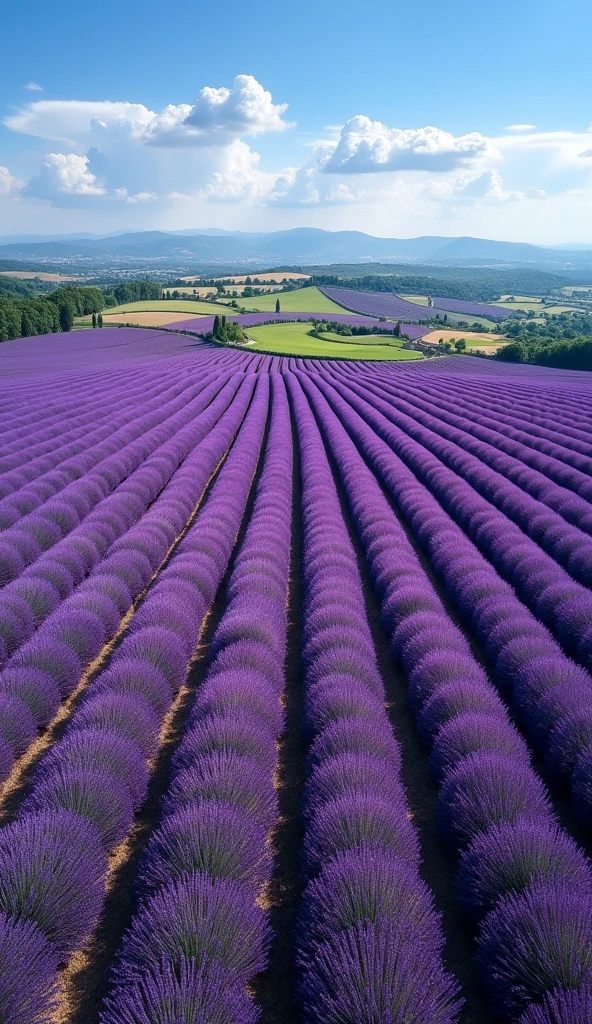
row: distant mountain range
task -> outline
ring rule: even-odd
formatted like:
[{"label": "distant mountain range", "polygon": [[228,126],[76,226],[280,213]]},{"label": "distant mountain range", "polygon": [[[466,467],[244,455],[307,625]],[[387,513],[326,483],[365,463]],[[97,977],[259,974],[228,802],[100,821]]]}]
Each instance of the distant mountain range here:
[{"label": "distant mountain range", "polygon": [[179,267],[233,265],[256,268],[282,266],[385,262],[430,263],[454,266],[520,266],[559,272],[568,270],[592,272],[592,249],[580,245],[545,247],[524,243],[465,237],[424,236],[405,239],[375,237],[358,231],[331,231],[303,228],[267,233],[229,232],[214,228],[205,230],[124,232],[107,235],[17,236],[0,238],[0,260],[46,264],[76,264],[90,270],[101,265],[122,266],[151,265],[152,269]]}]

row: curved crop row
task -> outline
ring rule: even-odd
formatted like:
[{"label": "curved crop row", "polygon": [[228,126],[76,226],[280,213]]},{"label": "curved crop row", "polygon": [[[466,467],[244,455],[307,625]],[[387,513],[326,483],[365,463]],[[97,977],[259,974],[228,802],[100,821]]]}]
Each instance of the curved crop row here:
[{"label": "curved crop row", "polygon": [[[483,646],[502,694],[511,701],[515,715],[532,743],[544,752],[551,771],[557,780],[572,788],[575,809],[586,827],[590,827],[588,788],[592,721],[589,710],[592,679],[587,672],[567,658],[546,628],[526,608],[434,498],[368,423],[375,418],[369,406],[361,406],[365,420],[334,391],[327,395],[409,523],[417,539],[430,555],[434,570],[459,611]],[[573,599],[571,583],[566,590],[533,576],[531,562],[523,566],[524,586],[531,585],[538,596],[537,610],[542,618],[555,618],[562,626],[561,638],[577,644],[581,661],[589,660],[590,628],[580,636],[578,622],[588,625],[579,596]],[[516,545],[512,550],[518,570],[525,551]],[[584,611],[589,596],[584,590]]]},{"label": "curved crop row", "polygon": [[311,740],[304,811],[306,825],[302,866],[308,882],[303,899],[299,937],[302,1000],[305,1020],[311,1024],[356,1024],[378,1020],[410,1020],[434,1024],[457,1019],[456,985],[440,963],[444,936],[429,892],[419,877],[419,845],[409,816],[399,772],[400,752],[386,717],[383,688],[374,653],[355,556],[340,511],[338,497],[319,433],[303,393],[290,377],[289,386],[293,402],[301,452],[305,609],[302,641],[305,679],[305,726]]},{"label": "curved crop row", "polygon": [[[439,783],[439,822],[449,844],[460,853],[458,890],[467,913],[478,925],[478,956],[485,985],[497,1012],[514,1021],[531,1006],[562,988],[581,992],[581,1000],[588,999],[587,982],[592,965],[592,876],[587,859],[557,825],[543,786],[529,764],[528,750],[511,723],[506,710],[458,629],[453,625],[380,488],[346,431],[312,383],[303,381],[317,411],[339,468],[354,523],[367,558],[371,578],[380,598],[384,623],[391,637],[391,652],[406,676],[409,697],[422,738],[431,748],[430,765]],[[349,427],[353,414],[341,408],[340,419]]]},{"label": "curved crop row", "polygon": [[[19,955],[0,965],[0,1008],[17,984],[29,992],[43,1015],[50,1013],[57,992],[57,966],[79,946],[92,927],[105,899],[106,853],[123,840],[147,794],[149,774],[146,760],[155,753],[160,726],[185,678],[188,662],[196,647],[202,623],[224,573],[241,520],[267,413],[267,390],[260,381],[240,435],[197,522],[181,541],[173,558],[148,595],[108,668],[97,677],[61,740],[56,741],[37,769],[31,790],[16,822],[0,830],[0,906],[6,931],[27,922],[47,964],[45,971],[35,971],[35,961]],[[31,1020],[15,1009],[7,1024],[23,1024]]]},{"label": "curved crop row", "polygon": [[186,1020],[215,1019],[242,1024],[256,1019],[256,1011],[245,990],[245,982],[264,967],[269,933],[265,912],[257,904],[272,867],[267,835],[277,821],[277,799],[273,784],[277,741],[284,722],[280,703],[286,642],[286,605],[290,551],[292,455],[289,413],[282,378],[272,378],[273,405],[269,435],[250,521],[231,574],[225,610],[212,641],[210,665],[173,761],[172,779],[164,799],[162,821],[146,848],[139,879],[140,904],[125,939],[103,1020],[107,1024],[173,1017],[184,997],[187,972],[192,976],[193,1015]]},{"label": "curved crop row", "polygon": [[[407,402],[437,416],[453,426],[460,428],[465,434],[487,444],[555,481],[558,485],[571,489],[585,499],[591,496],[590,477],[592,470],[592,459],[570,453],[562,444],[548,441],[538,446],[534,438],[496,418],[487,408],[485,403],[469,402],[462,391],[444,387],[409,386],[403,379],[395,382],[366,377],[365,382],[381,383],[386,395],[403,394]],[[535,497],[542,492],[533,492]]]},{"label": "curved crop row", "polygon": [[[143,469],[145,460],[151,456],[207,405],[220,386],[220,381],[206,380],[205,386],[192,389],[195,393],[188,401],[182,396],[177,398],[165,415],[157,410],[135,419],[103,444],[100,460],[94,465],[92,450],[78,454],[66,469],[60,467],[47,476],[66,484],[60,493],[40,503],[39,507],[24,515],[27,504],[18,505],[18,496],[9,500],[21,508],[21,517],[16,524],[4,530],[0,536],[0,582],[6,584],[20,575],[26,566],[31,566],[44,553],[52,551],[79,527],[84,527],[86,517],[136,471]],[[41,477],[41,487],[47,482],[47,477]]]},{"label": "curved crop row", "polygon": [[[22,755],[35,736],[37,728],[46,726],[56,713],[60,703],[68,697],[77,685],[85,669],[117,632],[121,620],[155,573],[192,514],[211,475],[239,427],[252,393],[248,384],[236,395],[235,387],[229,384],[211,405],[204,417],[196,420],[177,436],[175,462],[182,463],[147,513],[117,541],[86,579],[66,597],[27,642],[23,643],[0,673],[0,739],[7,747],[0,761],[0,782],[11,772],[13,758]],[[21,606],[13,604],[16,622],[22,625],[24,618]],[[168,474],[172,467],[163,456],[163,466]],[[164,482],[157,477],[155,487]]]}]

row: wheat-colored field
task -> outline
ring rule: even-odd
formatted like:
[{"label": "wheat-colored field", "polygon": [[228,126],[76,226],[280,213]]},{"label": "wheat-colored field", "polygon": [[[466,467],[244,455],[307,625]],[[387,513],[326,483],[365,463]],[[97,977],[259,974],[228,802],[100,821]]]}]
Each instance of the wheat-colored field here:
[{"label": "wheat-colored field", "polygon": [[279,283],[284,280],[295,280],[308,279],[309,275],[296,272],[288,272],[279,271],[275,272],[260,273],[254,272],[247,275],[242,275],[228,276],[215,278],[215,280],[229,280],[237,284],[244,284],[248,275],[253,281],[255,277],[262,283],[271,281],[275,281]]},{"label": "wheat-colored field", "polygon": [[1,271],[0,275],[24,280],[29,279],[38,279],[43,281],[60,283],[65,282],[78,281],[82,284],[85,280],[78,277],[46,272],[37,272],[5,271]]}]

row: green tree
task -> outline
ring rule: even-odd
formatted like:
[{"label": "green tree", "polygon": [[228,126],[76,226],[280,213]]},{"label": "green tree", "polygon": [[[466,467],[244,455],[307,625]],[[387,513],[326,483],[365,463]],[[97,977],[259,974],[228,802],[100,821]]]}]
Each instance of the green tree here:
[{"label": "green tree", "polygon": [[280,300],[278,297],[276,300],[275,307],[275,311],[276,313],[280,313],[281,309],[280,304]]},{"label": "green tree", "polygon": [[466,350],[466,342],[464,338],[461,338],[455,341],[455,348],[458,353],[462,352]]},{"label": "green tree", "polygon": [[401,335],[401,325],[400,321],[398,321],[393,332],[396,337],[400,337]]},{"label": "green tree", "polygon": [[63,332],[67,332],[72,330],[74,319],[73,310],[69,303],[66,302],[61,306],[59,315],[60,321],[60,327]]},{"label": "green tree", "polygon": [[103,317],[101,312],[99,312],[97,320],[98,323],[98,327],[101,328],[103,327]]},{"label": "green tree", "polygon": [[497,352],[497,358],[503,358],[503,360],[518,363],[522,363],[527,361],[527,351],[525,347],[518,342],[514,342],[504,346]]},{"label": "green tree", "polygon": [[93,312],[92,315],[92,328],[95,329],[97,325],[97,317],[95,312]]},{"label": "green tree", "polygon": [[220,331],[221,325],[220,316],[216,314],[214,318],[213,329],[212,333],[214,338],[217,339],[220,337]]}]

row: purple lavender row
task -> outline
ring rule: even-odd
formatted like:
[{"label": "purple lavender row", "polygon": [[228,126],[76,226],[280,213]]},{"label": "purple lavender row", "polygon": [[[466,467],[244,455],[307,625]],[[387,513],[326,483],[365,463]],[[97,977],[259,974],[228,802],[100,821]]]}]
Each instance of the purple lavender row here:
[{"label": "purple lavender row", "polygon": [[18,578],[5,586],[0,595],[0,664],[5,663],[59,605],[61,599],[68,596],[92,571],[96,570],[114,542],[140,518],[165,485],[181,459],[191,448],[180,447],[175,436],[175,430],[182,427],[181,442],[187,440],[182,436],[193,430],[191,423],[192,414],[203,412],[206,424],[212,413],[207,407],[223,383],[223,379],[206,388],[194,401],[189,410],[179,410],[168,424],[162,424],[110,459],[101,476],[90,474],[79,481],[77,505],[83,520],[70,533],[41,556]]},{"label": "purple lavender row", "polygon": [[[371,387],[386,399],[393,398],[399,409],[451,440],[509,479],[531,495],[557,511],[569,522],[592,534],[592,515],[590,503],[592,496],[592,460],[588,460],[588,472],[583,472],[566,465],[563,459],[534,452],[521,443],[511,441],[496,429],[495,422],[486,417],[471,417],[459,415],[458,402],[444,399],[437,401],[432,390],[427,399],[422,399],[415,388],[408,388],[402,380],[390,383],[375,381],[368,375],[363,382],[365,387]],[[572,492],[566,494],[564,488]]]},{"label": "purple lavender row", "polygon": [[[309,377],[302,381],[310,396],[338,466],[352,518],[366,556],[372,581],[380,599],[383,621],[391,639],[391,652],[407,678],[408,694],[421,736],[430,748],[430,766],[440,786],[438,810],[440,825],[449,844],[460,853],[458,892],[466,913],[477,927],[477,956],[495,1013],[515,1022],[532,1005],[561,989],[573,989],[574,1004],[587,1005],[589,973],[592,967],[592,876],[587,859],[556,823],[544,786],[531,768],[527,749],[481,666],[475,660],[465,637],[451,621],[383,493],[349,435],[361,443],[356,414],[339,400],[329,404]],[[403,492],[408,488],[397,473],[396,487]],[[429,521],[429,511],[424,505],[422,521]]]},{"label": "purple lavender row", "polygon": [[[272,409],[269,437],[250,521],[229,582],[226,607],[213,639],[210,665],[173,762],[172,779],[163,804],[163,821],[146,848],[139,883],[141,904],[126,938],[103,1019],[104,1024],[135,1024],[146,1019],[176,1019],[177,1012],[185,1022],[219,1019],[229,1024],[247,1024],[258,1017],[244,984],[265,966],[269,934],[265,913],[256,904],[272,868],[267,836],[277,820],[277,798],[272,781],[283,717],[280,701],[286,643],[286,605],[290,551],[292,451],[290,421],[284,385],[280,377],[272,376]],[[225,492],[225,507],[240,508],[245,493],[241,475],[240,485]],[[260,428],[253,424],[253,436],[240,438],[255,453],[261,440]]]},{"label": "purple lavender row", "polygon": [[575,485],[587,480],[592,472],[592,458],[569,449],[566,445],[570,440],[561,437],[560,425],[556,420],[554,431],[547,431],[547,439],[539,438],[516,425],[519,421],[513,417],[492,409],[483,396],[479,402],[469,400],[465,390],[456,389],[448,385],[441,387],[436,382],[430,382],[429,387],[414,380],[413,396],[418,397],[423,393],[428,404],[442,415],[441,409],[450,416],[449,422],[456,423],[450,413],[460,413],[467,429],[476,436],[486,441],[495,438],[492,442],[508,454],[512,455],[544,473],[550,465],[557,474],[557,465],[569,464],[557,482],[577,489]]},{"label": "purple lavender row", "polygon": [[[132,621],[132,627],[107,668],[95,679],[82,706],[76,711],[65,734],[39,764],[30,793],[16,822],[0,830],[0,948],[10,948],[12,954],[0,964],[0,1004],[6,1024],[28,1024],[47,1020],[55,1005],[59,965],[78,948],[94,925],[104,900],[108,852],[127,836],[135,813],[146,799],[149,773],[146,762],[156,751],[161,724],[185,678],[188,662],[196,647],[203,619],[218,587],[231,551],[244,507],[253,457],[253,421],[262,434],[267,392],[251,378],[247,385],[258,390],[242,430],[205,506]],[[218,461],[225,451],[211,433],[204,443],[211,448],[211,461]],[[227,444],[244,416],[244,406],[237,400],[234,430],[226,433]],[[231,511],[231,496],[238,495],[242,472],[243,500]],[[22,1006],[12,998],[18,990],[28,995]]]},{"label": "purple lavender row", "polygon": [[[127,380],[123,374],[114,379],[112,374],[103,373],[94,375],[90,386],[79,389],[73,410],[69,405],[68,398],[75,389],[71,380],[63,387],[56,381],[51,381],[51,395],[60,395],[60,402],[63,407],[60,418],[48,428],[42,428],[35,420],[19,431],[21,451],[4,457],[0,464],[6,471],[1,478],[1,492],[5,494],[23,486],[35,476],[56,466],[68,456],[85,451],[95,431],[89,432],[89,425],[96,428],[103,419],[112,423],[116,414],[137,411],[137,402],[140,397],[144,415],[150,411],[161,412],[165,396],[172,400],[192,384],[187,381],[186,367],[168,363],[164,375],[162,369],[143,370],[140,376],[136,370],[133,380]],[[204,367],[207,374],[223,368],[221,358]],[[48,394],[42,391],[36,400],[44,405],[48,400]],[[76,423],[80,424],[72,434],[71,427]],[[194,374],[194,387],[200,375]],[[118,425],[115,419],[112,430],[117,429]]]},{"label": "purple lavender row", "polygon": [[[465,506],[473,517],[478,512],[485,512],[487,502],[491,503],[505,519],[516,524],[516,530],[507,522],[507,542],[524,543],[526,535],[533,541],[532,555],[540,555],[535,544],[557,562],[579,583],[589,587],[592,580],[592,504],[561,487],[556,486],[535,471],[530,471],[522,464],[498,453],[492,455],[490,447],[475,441],[466,445],[467,434],[397,398],[394,402],[385,400],[392,395],[366,381],[361,385],[352,381],[350,386],[385,415],[393,425],[411,437],[453,472],[458,481],[464,480],[486,500],[477,506],[470,487],[466,486],[467,502]],[[587,494],[592,498],[592,479],[588,478]],[[556,582],[566,582],[563,574],[559,574]],[[537,497],[523,491],[533,489]],[[427,473],[432,466],[425,459]],[[513,475],[519,482],[506,478]]]},{"label": "purple lavender row", "polygon": [[[85,473],[86,458],[81,455],[77,460],[77,478],[67,489],[67,493],[58,496],[31,516],[25,518],[11,530],[5,531],[1,543],[5,575],[20,574],[23,561],[28,565],[27,574],[35,574],[41,565],[58,557],[83,535],[95,517],[108,509],[116,499],[114,495],[130,491],[130,484],[143,469],[148,459],[158,459],[158,448],[174,438],[175,431],[187,424],[211,399],[211,385],[221,379],[219,374],[204,379],[203,384],[185,406],[182,401],[176,409],[169,409],[167,417],[155,416],[140,417],[144,432],[132,425],[117,436],[118,447],[99,464]],[[15,589],[14,579],[0,594],[0,602]],[[128,504],[134,500],[128,495]]]},{"label": "purple lavender row", "polygon": [[[542,752],[553,781],[571,790],[574,808],[586,828],[590,828],[592,799],[592,714],[590,710],[591,679],[588,673],[565,656],[547,629],[537,621],[434,498],[371,425],[374,421],[373,410],[367,405],[342,400],[340,386],[333,381],[330,393],[319,377],[317,383],[360,446],[362,452],[394,500],[418,540],[430,557],[432,566],[447,593],[483,647],[502,695],[511,703],[516,718],[532,745]],[[550,584],[546,591],[540,577],[525,577],[540,594],[538,612],[547,618],[555,608],[563,618],[566,639],[577,636],[577,618],[581,609],[579,602],[563,601],[563,590]],[[587,642],[585,633],[579,650]]]},{"label": "purple lavender row", "polygon": [[20,575],[26,565],[30,565],[82,523],[92,508],[114,490],[161,444],[170,438],[177,429],[190,419],[203,390],[217,375],[208,375],[203,382],[189,387],[188,394],[178,393],[179,389],[173,388],[172,401],[155,407],[114,432],[95,448],[80,452],[62,466],[58,465],[38,479],[32,491],[39,496],[39,488],[50,487],[49,501],[42,490],[37,508],[26,514],[30,499],[31,487],[28,494],[20,491],[1,502],[10,511],[20,516],[11,528],[4,530],[0,538],[0,582],[6,583]]},{"label": "purple lavender row", "polygon": [[342,517],[334,483],[321,438],[307,402],[293,375],[287,381],[293,404],[300,446],[304,545],[303,576],[305,599],[303,633],[305,727],[311,742],[308,755],[309,775],[304,798],[305,835],[302,866],[308,883],[304,893],[299,930],[300,995],[307,1024],[363,1024],[378,1020],[404,1020],[440,1024],[458,1019],[457,986],[442,966],[441,955],[444,940],[430,892],[419,877],[420,846],[409,816],[400,775],[400,751],[386,717],[383,686],[377,665],[355,555]]},{"label": "purple lavender row", "polygon": [[[91,385],[77,389],[70,385],[65,394],[55,382],[37,397],[36,402],[45,404],[51,396],[60,395],[62,412],[48,424],[43,423],[39,415],[16,431],[17,439],[12,442],[12,449],[4,444],[0,467],[3,471],[2,491],[22,485],[23,480],[31,479],[45,468],[52,468],[70,455],[84,451],[83,442],[95,434],[101,438],[99,431],[117,415],[132,412],[140,397],[146,412],[159,408],[167,391],[176,386],[178,394],[180,381],[170,371],[164,381],[162,374],[143,372],[141,381],[118,380],[114,381],[106,374],[97,375]],[[73,405],[70,400],[73,391],[75,395]]]},{"label": "purple lavender row", "polygon": [[[41,411],[20,417],[13,411],[4,419],[12,426],[6,430],[6,440],[0,460],[3,488],[7,479],[6,473],[26,464],[27,460],[32,461],[42,456],[53,455],[57,449],[76,443],[88,433],[89,424],[98,427],[103,419],[107,421],[120,410],[131,409],[139,394],[149,400],[151,392],[157,398],[165,389],[166,384],[153,373],[144,375],[144,392],[137,383],[135,387],[127,380],[111,384],[102,374],[89,386],[70,387],[67,394],[60,395],[60,411],[49,417]],[[60,392],[54,383],[36,396],[35,404],[45,410],[46,404]]]},{"label": "purple lavender row", "polygon": [[88,578],[72,591],[31,638],[14,654],[0,675],[0,781],[10,773],[15,758],[23,754],[35,737],[37,728],[44,728],[55,715],[61,702],[72,693],[84,671],[120,628],[120,622],[163,561],[194,510],[210,477],[236,429],[237,417],[243,415],[250,399],[251,387],[247,384],[236,397],[237,380],[224,387],[202,416],[181,430],[161,455],[161,467],[171,471],[175,463],[181,463],[159,496],[144,516],[110,547],[106,558],[100,561]]},{"label": "purple lavender row", "polygon": [[[466,369],[467,363],[480,367],[492,365],[460,358],[422,364],[422,374],[418,373],[417,365],[408,367],[406,376],[415,379],[420,387],[445,388],[459,393],[462,400],[478,410],[484,408],[508,422],[528,437],[554,440],[558,434],[563,435],[562,443],[589,457],[591,453],[590,434],[591,423],[589,393],[587,388],[578,386],[582,376],[571,383],[569,389],[554,390],[550,380],[537,376],[533,378],[538,387],[531,389],[513,378],[512,371],[506,370],[498,389],[481,369],[469,374]],[[387,368],[377,367],[377,376],[387,380]],[[458,374],[449,372],[451,366],[465,368],[465,372]],[[388,375],[392,380],[393,370]]]},{"label": "purple lavender row", "polygon": [[[459,382],[444,375],[441,367],[439,379],[430,379],[430,392],[433,388],[441,389],[443,383],[468,410],[471,416],[484,410],[500,419],[503,424],[509,424],[527,444],[553,454],[550,444],[559,443],[566,452],[566,457],[573,458],[577,452],[589,460],[592,454],[590,435],[590,417],[586,415],[586,405],[583,397],[574,386],[569,394],[562,394],[558,400],[551,401],[549,392],[541,390],[529,399],[523,388],[512,388],[511,383],[504,382],[503,394],[497,398],[490,384],[476,375],[472,378],[470,391],[468,391],[466,377]],[[585,472],[589,469],[589,462],[573,463]],[[425,387],[425,380],[418,380],[419,387]]]},{"label": "purple lavender row", "polygon": [[[371,424],[376,435],[388,444],[425,484],[449,514],[448,522],[458,523],[472,540],[471,548],[477,549],[516,590],[521,599],[578,661],[586,667],[592,665],[592,595],[586,587],[577,582],[505,515],[443,464],[429,449],[429,440],[422,428],[416,428],[405,420],[405,433],[394,424],[396,417],[389,404],[372,395],[370,402],[356,384],[349,382],[346,390],[337,381],[335,387]],[[588,537],[562,523],[553,535],[549,530],[550,545],[555,540],[555,552],[568,560],[571,571],[589,580]],[[541,520],[541,532],[549,528],[550,512],[545,508]],[[540,626],[539,632],[542,642],[547,638],[553,643],[548,631]],[[499,501],[503,502],[507,488],[500,489]],[[413,439],[412,434],[422,436],[422,443]]]}]

